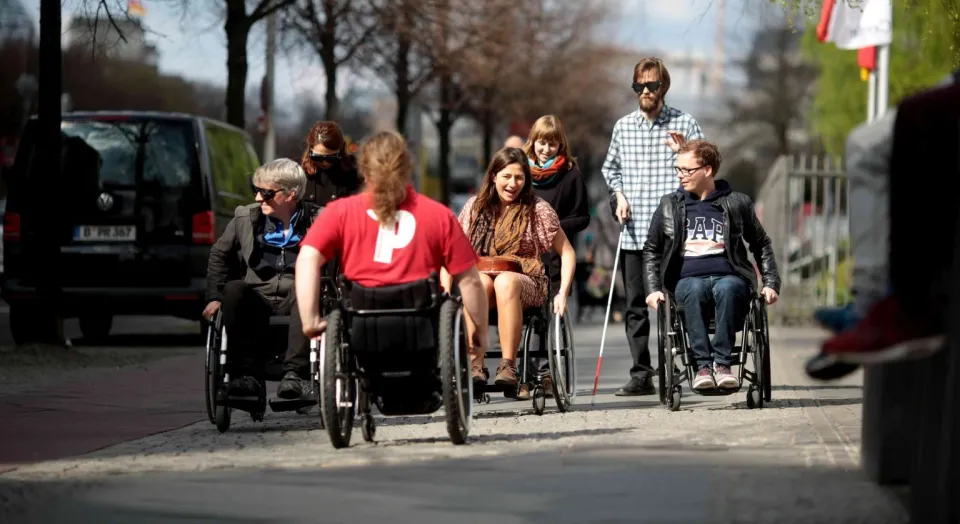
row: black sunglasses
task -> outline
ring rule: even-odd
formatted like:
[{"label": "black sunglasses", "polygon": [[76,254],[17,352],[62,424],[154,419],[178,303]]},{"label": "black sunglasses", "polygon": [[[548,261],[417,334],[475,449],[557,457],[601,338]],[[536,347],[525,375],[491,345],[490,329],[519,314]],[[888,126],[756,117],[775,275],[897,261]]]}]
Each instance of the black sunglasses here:
[{"label": "black sunglasses", "polygon": [[326,162],[328,163],[332,163],[340,159],[340,154],[338,153],[331,155],[322,155],[311,153],[309,157],[313,162],[318,163]]},{"label": "black sunglasses", "polygon": [[264,200],[269,200],[273,198],[281,190],[276,190],[270,189],[260,188],[254,185],[253,184],[252,188],[254,195],[261,194]]},{"label": "black sunglasses", "polygon": [[643,83],[635,82],[631,85],[634,91],[639,94],[643,92],[645,87],[647,89],[652,93],[657,93],[662,85],[661,81],[654,81]]}]

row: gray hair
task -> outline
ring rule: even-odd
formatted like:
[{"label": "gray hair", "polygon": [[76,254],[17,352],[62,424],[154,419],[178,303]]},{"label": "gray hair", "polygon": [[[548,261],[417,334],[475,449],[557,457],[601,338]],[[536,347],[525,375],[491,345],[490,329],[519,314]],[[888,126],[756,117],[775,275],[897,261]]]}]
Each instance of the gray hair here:
[{"label": "gray hair", "polygon": [[306,188],[307,180],[305,172],[297,162],[287,158],[280,158],[265,164],[257,169],[253,177],[254,184],[262,183],[269,184],[274,184],[280,187],[282,191],[287,192],[294,191],[296,200],[300,200],[302,198]]}]

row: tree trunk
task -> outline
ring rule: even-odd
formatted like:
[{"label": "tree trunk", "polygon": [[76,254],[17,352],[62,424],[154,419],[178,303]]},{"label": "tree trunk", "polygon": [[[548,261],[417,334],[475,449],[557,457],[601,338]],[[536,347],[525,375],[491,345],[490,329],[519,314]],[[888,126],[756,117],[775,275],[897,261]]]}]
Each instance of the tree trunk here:
[{"label": "tree trunk", "polygon": [[[40,0],[40,15],[38,131],[36,143],[39,149],[37,158],[39,162],[27,184],[32,195],[50,194],[49,187],[61,188],[61,104],[62,82],[61,15],[60,0]],[[64,344],[59,264],[60,214],[51,213],[49,209],[62,209],[60,203],[66,196],[54,190],[51,201],[34,200],[25,207],[27,214],[25,221],[35,234],[22,235],[28,243],[25,247],[29,253],[38,293],[39,307],[35,310],[38,341],[59,345]]]},{"label": "tree trunk", "polygon": [[247,43],[250,27],[244,0],[227,0],[227,13],[225,25],[225,30],[227,38],[227,75],[226,106],[227,122],[242,129],[245,129],[245,87],[248,70],[247,53]]},{"label": "tree trunk", "polygon": [[336,64],[325,64],[326,82],[325,109],[325,116],[326,120],[333,121],[339,120],[339,101],[336,93],[337,79],[337,68]]},{"label": "tree trunk", "polygon": [[493,151],[494,119],[493,112],[489,109],[482,109],[481,126],[483,137],[483,155],[484,163],[488,163],[492,157]]},{"label": "tree trunk", "polygon": [[396,90],[395,91],[397,107],[396,122],[396,128],[399,133],[406,134],[406,122],[411,96],[410,89],[409,54],[411,50],[411,42],[406,38],[401,36],[398,40],[397,57],[395,64],[395,68]]},{"label": "tree trunk", "polygon": [[450,165],[451,147],[451,129],[454,122],[452,111],[453,97],[452,80],[448,72],[443,72],[440,77],[440,105],[439,118],[437,125],[439,144],[439,174],[441,202],[445,204],[449,203],[451,169]]},{"label": "tree trunk", "polygon": [[320,37],[320,53],[326,77],[325,112],[325,118],[330,121],[339,121],[339,103],[336,91],[338,64],[336,58],[336,28],[334,8],[334,4],[330,2],[324,2],[325,18],[325,29]]}]

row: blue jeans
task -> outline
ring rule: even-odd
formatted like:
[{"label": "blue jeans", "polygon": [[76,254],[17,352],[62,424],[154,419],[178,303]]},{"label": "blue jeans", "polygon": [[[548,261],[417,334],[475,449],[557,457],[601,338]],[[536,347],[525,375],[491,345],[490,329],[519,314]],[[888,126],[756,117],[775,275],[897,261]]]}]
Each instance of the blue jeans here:
[{"label": "blue jeans", "polygon": [[[698,369],[710,366],[714,362],[718,365],[730,366],[733,360],[732,353],[736,335],[742,326],[749,307],[750,289],[744,278],[734,275],[704,277],[689,277],[681,279],[676,286],[675,295],[677,303],[683,305],[685,325],[691,347]],[[712,344],[709,338],[708,327],[711,316],[715,319],[716,328]]]}]

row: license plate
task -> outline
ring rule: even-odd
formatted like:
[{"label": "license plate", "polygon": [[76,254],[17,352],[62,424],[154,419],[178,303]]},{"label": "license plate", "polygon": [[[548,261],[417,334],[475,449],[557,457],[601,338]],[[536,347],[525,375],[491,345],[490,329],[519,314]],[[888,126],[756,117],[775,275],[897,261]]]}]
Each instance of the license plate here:
[{"label": "license plate", "polygon": [[134,241],[136,237],[136,227],[131,225],[85,225],[83,226],[76,226],[74,233],[74,240],[79,241]]}]

